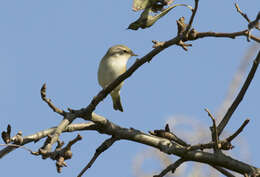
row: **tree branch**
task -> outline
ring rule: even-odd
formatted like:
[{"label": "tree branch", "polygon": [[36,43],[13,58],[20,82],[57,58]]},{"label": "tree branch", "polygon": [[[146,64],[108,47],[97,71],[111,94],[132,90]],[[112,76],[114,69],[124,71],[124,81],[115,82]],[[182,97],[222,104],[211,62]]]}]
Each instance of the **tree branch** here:
[{"label": "tree branch", "polygon": [[219,124],[217,128],[218,130],[218,134],[220,135],[225,127],[229,121],[232,115],[242,100],[253,78],[258,67],[258,65],[260,61],[260,51],[259,51],[257,56],[254,61],[250,71],[239,93],[232,104],[229,108],[222,120]]},{"label": "tree branch", "polygon": [[47,103],[50,108],[55,112],[63,116],[65,116],[65,112],[54,105],[51,101],[51,99],[47,98],[46,95],[46,83],[44,83],[41,89],[41,97],[43,101]]},{"label": "tree branch", "polygon": [[230,142],[242,132],[244,128],[249,122],[251,120],[247,119],[246,119],[238,130],[232,135],[225,139],[229,142]]},{"label": "tree branch", "polygon": [[[247,14],[243,13],[239,7],[237,3],[235,3],[235,6],[237,11],[240,15],[244,17],[249,24],[249,28],[250,26],[251,22],[252,23],[250,19],[248,18]],[[260,30],[260,26],[259,28],[257,25],[251,25],[254,27],[259,30]],[[256,20],[256,24],[259,19],[256,18],[255,22]]]},{"label": "tree branch", "polygon": [[174,162],[176,163],[171,164],[158,175],[154,175],[153,177],[161,177],[165,176],[168,172],[172,171],[173,174],[177,168],[183,163],[187,161],[186,159],[181,158],[176,161]]},{"label": "tree branch", "polygon": [[238,13],[246,19],[246,21],[250,23],[251,22],[247,15],[248,14],[243,13],[240,9],[237,3],[235,3],[235,6]]},{"label": "tree branch", "polygon": [[115,141],[119,140],[119,139],[112,136],[112,137],[106,140],[97,148],[95,153],[91,160],[90,161],[82,170],[79,174],[78,177],[81,177],[87,170],[87,169],[91,168],[92,165],[101,153],[102,153],[110,147],[112,146]]},{"label": "tree branch", "polygon": [[190,19],[188,24],[184,33],[186,33],[191,29],[194,19],[195,16],[197,11],[198,7],[199,0],[194,0],[195,2],[195,6],[193,10],[193,12]]},{"label": "tree branch", "polygon": [[[47,130],[40,131],[34,134],[27,136],[23,137],[23,142],[22,144],[17,146],[18,145],[11,144],[7,147],[1,150],[0,151],[0,159],[4,157],[5,155],[14,150],[18,148],[20,148],[20,146],[33,142],[36,142],[43,138],[47,137],[49,135],[53,134],[55,131],[57,127],[52,127],[54,128],[45,129]],[[89,123],[73,124],[71,124],[64,129],[63,132],[72,132],[77,131],[94,130],[98,130],[98,126],[94,123],[90,122]]]},{"label": "tree branch", "polygon": [[[213,32],[198,32],[194,30],[191,30],[190,34],[189,35],[189,40],[195,40],[200,38],[209,37],[215,37],[219,38],[217,37],[230,38],[235,39],[236,37],[243,36],[248,37],[248,32],[249,34],[248,30],[246,30],[230,33]],[[250,35],[250,39],[251,39],[259,43],[260,43],[260,38],[258,38],[252,35]]]},{"label": "tree branch", "polygon": [[[93,113],[93,119],[99,122],[97,127],[97,131],[104,133],[108,135],[116,136],[117,138],[122,139],[128,140],[136,142],[150,146],[160,150],[161,151],[168,154],[173,154],[186,159],[190,161],[194,161],[203,163],[208,164],[212,164],[218,166],[237,172],[241,174],[260,174],[260,169],[242,162],[234,159],[223,154],[214,154],[206,152],[196,151],[197,150],[191,151],[187,151],[187,148],[181,146],[167,139],[154,136],[147,134],[135,129],[131,129],[123,128],[109,121],[103,117]],[[29,141],[28,137],[24,137],[24,144]],[[48,130],[48,133],[51,133],[51,131],[55,131],[55,127],[54,130]],[[33,141],[32,138],[29,140]]]},{"label": "tree branch", "polygon": [[213,123],[213,126],[211,127],[212,139],[215,144],[214,148],[214,152],[218,152],[220,151],[219,146],[219,137],[217,131],[216,122],[214,117],[206,107],[205,111],[209,114],[208,115],[211,119]]},{"label": "tree branch", "polygon": [[209,165],[212,167],[217,170],[224,175],[228,177],[235,177],[233,174],[226,170],[220,167],[213,165]]}]

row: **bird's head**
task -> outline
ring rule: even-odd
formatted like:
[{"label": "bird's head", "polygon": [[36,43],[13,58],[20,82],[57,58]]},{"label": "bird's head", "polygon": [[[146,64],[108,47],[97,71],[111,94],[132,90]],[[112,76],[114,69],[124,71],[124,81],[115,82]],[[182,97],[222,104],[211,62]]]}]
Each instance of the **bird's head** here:
[{"label": "bird's head", "polygon": [[106,55],[109,56],[124,56],[129,58],[133,56],[137,56],[131,49],[124,45],[116,45],[114,46],[113,46],[108,50]]}]

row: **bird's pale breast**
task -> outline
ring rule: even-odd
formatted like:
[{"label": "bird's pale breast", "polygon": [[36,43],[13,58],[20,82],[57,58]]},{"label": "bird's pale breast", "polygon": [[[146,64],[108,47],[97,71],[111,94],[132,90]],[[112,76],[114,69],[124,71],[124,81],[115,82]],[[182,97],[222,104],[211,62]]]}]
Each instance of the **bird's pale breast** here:
[{"label": "bird's pale breast", "polygon": [[[116,57],[105,58],[104,60],[104,57],[100,63],[98,73],[98,79],[99,83],[103,88],[105,87],[113,81],[119,76],[126,71],[126,65],[128,58],[129,57],[118,56],[114,56]],[[121,88],[123,83],[122,83],[116,88],[119,89]]]}]

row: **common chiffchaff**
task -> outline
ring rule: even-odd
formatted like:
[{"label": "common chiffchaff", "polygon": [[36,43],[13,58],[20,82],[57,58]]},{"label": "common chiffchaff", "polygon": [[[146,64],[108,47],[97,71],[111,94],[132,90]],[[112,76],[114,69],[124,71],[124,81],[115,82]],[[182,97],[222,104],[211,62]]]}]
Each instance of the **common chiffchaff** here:
[{"label": "common chiffchaff", "polygon": [[[133,53],[133,51],[126,46],[124,45],[115,45],[110,48],[102,59],[99,65],[98,74],[98,81],[100,85],[101,85],[103,89],[116,79],[122,74],[126,71],[126,67],[128,59],[133,56],[137,56],[137,55]],[[123,113],[123,109],[120,98],[120,90],[123,84],[123,82],[121,82],[110,94],[112,98],[113,102],[113,107],[115,110],[119,110]]]}]

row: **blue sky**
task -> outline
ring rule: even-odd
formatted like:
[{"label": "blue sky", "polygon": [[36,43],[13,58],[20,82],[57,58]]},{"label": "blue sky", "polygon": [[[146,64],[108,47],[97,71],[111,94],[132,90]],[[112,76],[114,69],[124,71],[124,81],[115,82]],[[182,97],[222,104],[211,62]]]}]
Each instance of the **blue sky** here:
[{"label": "blue sky", "polygon": [[[152,40],[164,41],[170,39],[176,35],[176,20],[183,15],[187,20],[190,14],[189,9],[182,7],[176,8],[149,29],[136,31],[126,30],[129,24],[137,19],[139,14],[131,11],[132,1],[77,1],[59,0],[53,1],[13,0],[11,1],[1,1],[0,12],[0,95],[1,119],[0,130],[4,130],[8,124],[12,124],[13,134],[20,130],[25,135],[29,135],[41,130],[57,125],[62,118],[51,111],[40,97],[40,89],[43,83],[47,82],[47,94],[58,107],[65,109],[69,107],[76,109],[88,105],[90,101],[101,89],[97,81],[97,73],[98,63],[110,46],[117,44],[125,44],[141,57],[152,49]],[[242,59],[246,53],[255,43],[246,41],[245,36],[234,39],[222,39],[206,38],[191,42],[193,46],[186,52],[179,47],[173,46],[164,51],[154,58],[151,63],[145,64],[133,74],[131,78],[127,79],[121,92],[122,102],[125,112],[113,111],[111,98],[108,97],[98,105],[96,112],[106,117],[115,123],[125,127],[133,127],[146,132],[150,130],[163,128],[169,118],[176,116],[184,116],[209,126],[211,122],[204,110],[205,106],[213,112],[217,111],[224,99],[230,83],[239,66]],[[217,2],[201,0],[193,27],[199,31],[233,32],[246,29],[247,23],[236,11],[234,7],[234,1],[221,0]],[[260,73],[258,70],[254,79],[243,101],[238,108],[228,126],[229,132],[236,130],[247,117],[252,119],[241,135],[248,143],[248,150],[251,155],[248,162],[259,167],[260,163],[257,153],[260,145],[255,139],[258,129],[260,113],[259,107]],[[87,176],[120,176],[133,177],[132,167],[133,159],[137,153],[147,150],[146,146],[121,140],[101,156],[87,173]],[[1,176],[60,176],[56,171],[54,162],[30,155],[26,150],[18,149],[0,160]],[[73,147],[73,159],[67,162],[69,167],[63,169],[62,176],[76,176],[90,159],[97,148],[107,136],[92,132],[80,132],[84,139]],[[249,18],[254,19],[259,9],[259,4],[258,0],[238,1],[241,9],[248,14]],[[26,145],[35,151],[42,145],[43,140],[35,144]],[[63,135],[62,139],[67,141],[75,137],[76,133]],[[158,172],[160,165],[156,164],[149,172]],[[176,3],[185,3],[193,5],[193,1],[176,1]],[[238,148],[241,142],[237,140],[233,144]],[[136,60],[132,58],[127,65],[130,66]],[[259,36],[259,32],[253,31],[254,35]],[[240,158],[239,152],[234,156]]]}]

